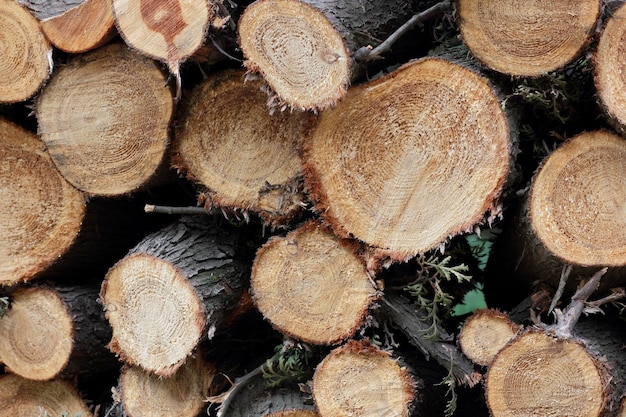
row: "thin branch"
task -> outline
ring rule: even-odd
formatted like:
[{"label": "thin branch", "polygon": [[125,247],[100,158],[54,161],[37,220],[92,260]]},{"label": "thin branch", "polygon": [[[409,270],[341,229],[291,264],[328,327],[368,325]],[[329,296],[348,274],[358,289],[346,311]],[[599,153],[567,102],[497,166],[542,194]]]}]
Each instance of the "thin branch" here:
[{"label": "thin branch", "polygon": [[392,47],[399,39],[416,26],[437,15],[446,12],[452,8],[452,2],[449,0],[444,0],[434,5],[428,9],[415,15],[393,33],[384,41],[376,47],[372,49],[371,47],[367,46],[359,48],[354,54],[355,60],[359,62],[366,62],[377,59],[381,59],[381,55],[390,51]]},{"label": "thin branch", "polygon": [[586,302],[583,312],[587,313],[588,312],[596,312],[600,311],[600,306],[620,300],[626,297],[626,291],[624,288],[620,288],[608,296],[599,299],[594,301]]},{"label": "thin branch", "polygon": [[[422,320],[424,316],[412,306],[408,300],[401,296],[392,294],[387,294],[380,299],[383,313],[409,338],[409,342],[418,348],[428,360],[431,356],[438,363],[450,371],[456,381],[463,385],[473,386],[481,380],[481,373],[475,372],[473,364],[464,356],[454,344],[440,341],[435,341],[422,337],[430,326]],[[447,339],[452,337],[442,328],[438,328],[442,338]]]},{"label": "thin branch", "polygon": [[554,310],[564,291],[567,281],[572,270],[572,265],[564,265],[562,270],[558,287],[556,292],[551,302],[548,312],[548,314]]},{"label": "thin branch", "polygon": [[146,204],[144,208],[144,212],[149,213],[175,214],[211,214],[210,212],[205,209],[201,207],[181,207],[161,206]]},{"label": "thin branch", "polygon": [[572,297],[570,304],[562,312],[558,309],[555,310],[557,321],[554,325],[550,327],[558,338],[570,338],[572,335],[572,331],[579,319],[587,303],[588,299],[591,295],[598,288],[601,277],[608,271],[606,267],[597,272],[580,288],[576,292]]},{"label": "thin branch", "polygon": [[209,398],[208,401],[212,403],[221,403],[218,409],[217,416],[220,417],[228,408],[233,399],[236,397],[238,392],[245,387],[248,382],[265,371],[265,362],[259,366],[247,374],[246,374],[241,377],[237,378],[229,390],[218,396]]}]

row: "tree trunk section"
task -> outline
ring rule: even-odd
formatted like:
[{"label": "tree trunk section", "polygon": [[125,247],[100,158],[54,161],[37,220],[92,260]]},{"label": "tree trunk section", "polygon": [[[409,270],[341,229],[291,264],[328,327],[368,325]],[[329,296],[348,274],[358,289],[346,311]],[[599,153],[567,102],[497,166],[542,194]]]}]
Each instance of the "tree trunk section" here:
[{"label": "tree trunk section", "polygon": [[147,185],[161,164],[168,144],[168,129],[173,110],[173,100],[164,76],[151,60],[136,55],[120,44],[112,44],[75,58],[55,73],[37,101],[37,117],[40,135],[49,153],[60,172],[75,187],[91,195],[113,196],[126,194]]},{"label": "tree trunk section", "polygon": [[620,2],[615,2],[622,5],[614,11],[607,19],[599,40],[594,57],[594,79],[597,92],[604,110],[613,126],[623,134],[626,130],[626,108],[623,104],[625,97],[626,79],[624,75],[626,68],[623,57],[626,52],[622,47],[622,43],[626,30],[626,6]]},{"label": "tree trunk section", "polygon": [[97,302],[98,288],[85,286],[75,287],[20,287],[11,296],[11,307],[7,316],[0,320],[0,359],[11,372],[32,380],[50,380],[58,376],[73,377],[83,374],[96,374],[116,366],[117,362],[114,356],[109,353],[105,347],[111,336],[111,330],[106,321],[101,307]]},{"label": "tree trunk section", "polygon": [[266,106],[267,95],[261,91],[262,82],[255,80],[244,81],[244,71],[227,70],[212,75],[194,89],[188,97],[181,115],[173,147],[173,165],[200,186],[206,199],[203,204],[208,209],[219,207],[228,211],[257,213],[265,223],[274,226],[284,225],[302,211],[304,204],[302,177],[302,166],[298,151],[311,118],[307,113],[283,113],[270,115]]},{"label": "tree trunk section", "polygon": [[360,48],[381,42],[407,19],[412,13],[410,2],[403,0],[382,2],[366,1],[267,0],[255,2],[246,8],[239,22],[239,32],[240,46],[246,59],[244,64],[250,72],[260,72],[275,94],[276,105],[300,109],[323,109],[334,106],[345,94],[350,79],[356,77],[359,71],[353,62],[350,55]]},{"label": "tree trunk section", "polygon": [[364,417],[376,417],[389,415],[409,417],[411,405],[415,399],[414,383],[407,369],[402,367],[386,352],[364,342],[349,341],[344,345],[335,349],[317,366],[313,380],[313,397],[321,417],[344,417],[356,415]]},{"label": "tree trunk section", "polygon": [[474,312],[464,323],[458,338],[459,344],[463,352],[472,362],[481,366],[489,366],[495,357],[504,346],[516,336],[523,327],[516,324],[511,321],[508,316],[496,310],[484,309]]},{"label": "tree trunk section", "polygon": [[192,352],[205,332],[210,339],[215,331],[228,316],[228,312],[235,308],[242,295],[247,267],[240,257],[242,244],[239,231],[219,228],[206,218],[183,217],[177,222],[147,237],[130,251],[128,255],[109,270],[102,285],[101,296],[113,333],[109,348],[126,362],[165,377],[172,375]]},{"label": "tree trunk section", "polygon": [[82,53],[93,49],[104,44],[116,34],[114,24],[111,2],[107,0],[85,0],[83,3],[61,14],[41,21],[41,27],[46,37],[56,48],[69,53]]},{"label": "tree trunk section", "polygon": [[316,210],[329,222],[338,235],[355,237],[394,259],[403,260],[439,246],[452,236],[471,229],[485,218],[487,212],[494,212],[500,194],[509,172],[510,137],[507,119],[501,108],[499,99],[487,80],[466,68],[441,58],[425,58],[403,66],[389,75],[364,85],[352,88],[343,101],[333,110],[323,113],[317,126],[304,145],[305,183],[314,201]]},{"label": "tree trunk section", "polygon": [[125,366],[122,370],[119,381],[119,390],[123,406],[128,416],[133,417],[197,417],[205,405],[211,383],[215,374],[215,370],[212,365],[208,364],[199,355],[190,359],[171,376],[167,378],[163,378],[137,367]]},{"label": "tree trunk section", "polygon": [[514,0],[497,1],[483,0],[458,0],[459,24],[463,40],[474,56],[490,68],[506,74],[517,76],[537,76],[559,69],[575,59],[584,49],[590,41],[600,12],[601,0],[570,0],[557,3],[539,0],[524,3],[523,7]]},{"label": "tree trunk section", "polygon": [[180,75],[179,71],[180,63],[186,59],[199,49],[204,42],[208,27],[214,16],[214,2],[205,0],[112,0],[116,25],[120,34],[127,44],[140,53],[154,59],[164,62],[168,66],[171,73],[176,76],[180,89]]},{"label": "tree trunk section", "polygon": [[0,250],[0,285],[10,285],[31,280],[47,268],[69,250],[79,233],[86,209],[84,195],[75,189],[60,176],[49,156],[42,149],[42,144],[35,135],[4,120],[0,120],[0,212],[4,213],[0,218],[0,233],[4,238]]},{"label": "tree trunk section", "polygon": [[626,236],[623,212],[623,203],[626,199],[626,190],[623,185],[626,180],[626,170],[623,162],[626,158],[626,141],[609,131],[594,131],[581,134],[571,139],[550,155],[544,162],[532,182],[527,202],[505,223],[500,239],[496,244],[487,269],[488,279],[485,290],[488,302],[509,309],[531,293],[531,282],[539,281],[557,289],[565,266],[569,264],[574,266],[565,284],[565,292],[570,294],[574,292],[581,278],[590,276],[590,268],[595,269],[600,266],[609,266],[608,273],[601,278],[600,291],[624,285],[626,281]]},{"label": "tree trunk section", "polygon": [[72,417],[79,415],[83,417],[93,416],[73,386],[61,380],[47,381],[32,381],[16,375],[7,374],[0,377],[0,417],[31,416],[61,416],[66,414]]},{"label": "tree trunk section", "polygon": [[37,19],[15,1],[3,1],[0,5],[0,36],[3,40],[2,51],[0,55],[0,103],[13,103],[27,100],[36,93],[47,79],[52,69],[52,49],[42,33]]},{"label": "tree trunk section", "polygon": [[296,339],[315,344],[334,344],[353,335],[363,323],[370,304],[376,293],[362,261],[358,258],[352,245],[337,238],[314,223],[309,223],[283,237],[270,239],[258,252],[254,261],[251,279],[251,289],[253,300],[261,313],[279,331]]}]

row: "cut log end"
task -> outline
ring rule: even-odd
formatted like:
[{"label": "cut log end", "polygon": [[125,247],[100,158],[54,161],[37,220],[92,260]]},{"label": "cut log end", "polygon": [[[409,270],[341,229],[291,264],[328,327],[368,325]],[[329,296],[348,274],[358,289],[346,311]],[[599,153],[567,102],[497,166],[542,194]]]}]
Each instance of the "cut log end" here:
[{"label": "cut log end", "polygon": [[31,416],[59,416],[66,415],[73,416],[90,417],[92,414],[74,388],[67,383],[59,380],[51,381],[33,381],[16,375],[8,374],[0,377],[0,417]]},{"label": "cut log end", "polygon": [[520,76],[538,76],[544,73],[558,69],[575,59],[589,42],[599,15],[601,2],[597,0],[579,0],[556,3],[549,1],[537,0],[524,3],[522,8],[516,0],[494,1],[486,0],[460,0],[458,11],[462,36],[467,46],[478,59],[491,68],[503,73]]},{"label": "cut log end", "polygon": [[560,416],[593,417],[601,416],[606,399],[605,382],[601,365],[593,358],[581,344],[571,340],[560,340],[540,332],[527,332],[511,342],[497,355],[490,367],[486,377],[486,393],[488,405],[494,417],[515,416],[539,417],[560,415]]},{"label": "cut log end", "polygon": [[206,193],[210,198],[204,202],[205,206],[251,211],[257,213],[270,225],[275,226],[285,223],[296,215],[302,209],[304,198],[301,181],[301,161],[298,154],[298,147],[303,139],[307,122],[311,115],[304,113],[291,113],[287,112],[270,115],[266,107],[266,95],[260,89],[263,82],[251,80],[244,83],[244,71],[230,70],[212,75],[202,84],[195,88],[188,98],[183,116],[173,144],[173,165],[199,185],[208,189]]},{"label": "cut log end", "polygon": [[129,416],[191,417],[197,416],[201,411],[209,394],[209,389],[216,372],[213,366],[206,363],[201,357],[190,358],[190,359],[171,376],[167,378],[162,378],[157,375],[145,371],[137,367],[126,366],[121,370],[119,385],[123,406]]},{"label": "cut log end", "polygon": [[121,195],[135,190],[145,185],[161,164],[168,142],[168,130],[173,111],[173,97],[166,85],[165,78],[153,61],[135,54],[120,44],[112,44],[77,57],[57,72],[40,96],[37,103],[37,118],[41,137],[59,170],[66,179],[79,189],[94,195]]},{"label": "cut log end", "polygon": [[313,396],[321,417],[344,417],[357,415],[362,417],[399,416],[408,417],[411,404],[414,400],[413,382],[407,370],[399,365],[388,353],[362,342],[350,341],[345,345],[334,350],[317,366],[313,381]]},{"label": "cut log end", "polygon": [[143,254],[137,254],[126,257],[109,270],[102,287],[101,298],[106,310],[106,316],[113,329],[113,337],[109,348],[126,362],[163,376],[170,376],[181,366],[200,340],[205,323],[201,303],[186,277],[168,262]]},{"label": "cut log end", "polygon": [[39,23],[29,12],[15,1],[2,1],[0,5],[0,36],[2,40],[2,51],[0,55],[0,103],[13,103],[27,100],[37,92],[46,80],[52,70],[51,63],[52,49],[40,30]]},{"label": "cut log end", "polygon": [[511,340],[512,340],[523,327],[512,322],[506,315],[495,310],[478,310],[466,320],[459,335],[459,344],[464,354],[474,363],[483,366],[489,366],[500,350]]},{"label": "cut log end", "polygon": [[203,44],[208,26],[214,15],[212,6],[214,2],[205,0],[187,0],[183,1],[175,0],[112,0],[113,8],[116,25],[120,34],[127,44],[142,54],[166,63],[170,69],[178,69],[181,63],[196,52]]},{"label": "cut log end", "polygon": [[54,378],[65,368],[73,348],[73,321],[63,301],[52,290],[41,288],[25,288],[17,291],[13,294],[11,308],[7,316],[0,321],[0,359],[10,371],[25,378],[33,380],[48,380]]},{"label": "cut log end", "polygon": [[322,109],[333,106],[345,95],[350,76],[351,59],[341,36],[324,15],[318,10],[299,0],[259,0],[247,7],[239,22],[239,44],[246,58],[245,65],[251,72],[260,72],[277,96],[277,104],[280,108],[283,104],[298,109]]},{"label": "cut log end", "polygon": [[65,181],[59,174],[50,158],[42,149],[42,144],[36,136],[4,120],[0,120],[0,212],[5,214],[0,217],[0,233],[7,238],[0,247],[0,284],[8,285],[30,280],[49,266],[69,249],[79,232],[86,210],[85,200],[82,194]]},{"label": "cut log end", "polygon": [[626,128],[626,108],[623,104],[626,100],[626,51],[623,47],[623,40],[626,36],[626,5],[621,5],[608,20],[600,38],[594,58],[595,82],[598,94],[608,114],[617,121],[622,131]]},{"label": "cut log end", "polygon": [[353,249],[345,243],[319,228],[313,222],[288,234],[285,238],[272,239],[259,250],[254,262],[251,280],[251,289],[254,301],[261,312],[278,330],[299,340],[317,344],[332,344],[351,336],[362,324],[370,304],[375,295],[375,291],[361,261],[356,256]]},{"label": "cut log end", "polygon": [[69,53],[82,53],[100,46],[110,38],[114,32],[114,22],[111,2],[107,0],[85,0],[84,2],[62,14],[43,20],[41,26],[43,32],[53,45],[59,49]]},{"label": "cut log end", "polygon": [[354,237],[403,259],[437,247],[449,237],[469,229],[483,219],[502,189],[509,170],[509,128],[498,98],[486,80],[469,69],[440,58],[426,58],[402,67],[390,75],[365,85],[353,88],[336,108],[323,113],[316,128],[304,146],[305,184],[316,202],[316,207],[340,235]]},{"label": "cut log end", "polygon": [[604,131],[584,133],[572,139],[549,156],[537,174],[530,192],[529,213],[532,228],[538,238],[554,255],[572,264],[609,266],[626,264],[626,213],[624,209],[626,172],[624,165],[626,158],[626,141],[614,134]]}]

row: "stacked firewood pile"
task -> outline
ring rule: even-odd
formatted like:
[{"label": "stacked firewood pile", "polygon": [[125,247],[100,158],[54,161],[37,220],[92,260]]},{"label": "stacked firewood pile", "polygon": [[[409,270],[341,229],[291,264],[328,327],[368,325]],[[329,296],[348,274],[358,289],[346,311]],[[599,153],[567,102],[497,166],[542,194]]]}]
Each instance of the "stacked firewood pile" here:
[{"label": "stacked firewood pile", "polygon": [[0,0],[0,363],[0,416],[379,416],[626,416],[626,342],[621,304],[626,283],[626,127],[626,6],[620,1],[409,0],[367,1],[260,0],[242,3],[218,0]]}]

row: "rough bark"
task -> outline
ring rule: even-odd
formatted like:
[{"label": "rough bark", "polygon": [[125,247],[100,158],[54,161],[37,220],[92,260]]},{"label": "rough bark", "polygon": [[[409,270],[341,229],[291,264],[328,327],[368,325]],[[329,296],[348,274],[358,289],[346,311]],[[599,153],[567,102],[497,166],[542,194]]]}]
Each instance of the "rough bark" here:
[{"label": "rough bark", "polygon": [[[626,237],[623,225],[624,182],[626,178],[623,161],[626,156],[626,141],[607,131],[594,131],[581,134],[568,141],[546,159],[533,180],[527,199],[520,204],[517,213],[511,208],[509,219],[503,226],[503,231],[495,246],[487,268],[488,280],[484,289],[489,302],[504,308],[511,308],[529,294],[534,281],[546,283],[555,290],[563,280],[565,294],[572,294],[582,277],[587,279],[598,266],[610,266],[607,274],[601,279],[600,292],[625,284],[626,277],[624,266],[626,262]],[[573,266],[566,280],[560,278],[567,263]]]},{"label": "rough bark", "polygon": [[77,188],[92,195],[122,195],[146,186],[162,163],[168,142],[168,129],[173,110],[173,100],[163,75],[153,61],[135,54],[120,44],[112,44],[77,57],[56,72],[37,101],[37,117],[40,135],[49,153],[62,175]]},{"label": "rough bark", "polygon": [[51,17],[41,21],[41,27],[46,37],[56,48],[69,53],[83,53],[102,45],[112,38],[115,34],[112,6],[110,0],[85,0],[84,2],[70,9],[59,15]]},{"label": "rough bark", "polygon": [[302,179],[302,165],[298,153],[298,149],[303,140],[311,115],[304,113],[282,113],[270,115],[266,107],[267,95],[261,91],[262,81],[255,80],[244,81],[244,72],[239,70],[225,70],[211,75],[191,92],[181,113],[173,146],[173,166],[198,184],[207,209],[221,208],[227,211],[256,213],[270,226],[284,226],[305,207]]},{"label": "rough bark", "polygon": [[0,5],[0,36],[3,40],[2,51],[0,55],[0,103],[13,103],[27,100],[36,93],[47,79],[52,69],[52,49],[42,33],[38,21],[24,8],[15,1],[3,1]]},{"label": "rough bark", "polygon": [[242,294],[248,267],[240,258],[243,243],[238,240],[242,235],[235,229],[220,228],[205,216],[197,217],[184,217],[175,223],[147,237],[134,248],[130,250],[128,255],[109,270],[101,287],[101,298],[114,334],[108,347],[126,362],[165,377],[172,375],[192,352],[202,337],[212,337],[216,329],[228,316],[228,312],[236,306]]},{"label": "rough bark", "polygon": [[331,351],[317,367],[313,379],[313,395],[320,417],[340,417],[358,415],[362,417],[391,415],[409,417],[410,407],[415,400],[414,383],[407,369],[402,367],[386,352],[364,342],[349,341],[344,345]]},{"label": "rough bark", "polygon": [[376,291],[362,263],[351,244],[337,238],[314,223],[308,223],[283,238],[273,238],[258,251],[254,261],[251,279],[251,292],[256,305],[265,318],[282,333],[303,341],[318,344],[334,344],[353,335],[363,323],[371,301],[375,298]]},{"label": "rough bark", "polygon": [[556,3],[549,1],[537,0],[523,3],[523,7],[514,0],[499,1],[495,2],[487,0],[458,0],[458,8],[459,24],[463,40],[473,54],[486,65],[500,72],[517,76],[536,76],[561,68],[575,59],[592,39],[593,31],[599,16],[601,0],[570,0]]},{"label": "rough bark", "polygon": [[7,369],[16,374],[31,380],[48,380],[59,377],[76,377],[80,374],[96,374],[115,367],[117,360],[105,347],[111,336],[111,330],[106,321],[101,306],[97,303],[98,289],[94,286],[58,286],[54,287],[42,286],[40,287],[20,287],[11,296],[11,308],[6,316],[0,320],[0,359]]},{"label": "rough bark", "polygon": [[429,331],[429,325],[423,321],[423,317],[404,297],[393,294],[386,294],[381,300],[382,313],[405,334],[411,344],[418,348],[427,360],[433,359],[452,374],[458,383],[472,387],[481,380],[481,375],[474,370],[474,365],[464,357],[454,344],[450,343],[452,337],[443,329],[439,329],[438,339],[432,340],[423,336]]},{"label": "rough bark", "polygon": [[71,9],[76,7],[84,2],[86,0],[18,0],[18,2],[27,8],[40,20],[44,20],[64,13]]},{"label": "rough bark", "polygon": [[211,383],[215,374],[215,370],[213,366],[205,362],[199,354],[191,358],[171,376],[167,378],[163,378],[136,367],[126,366],[121,371],[118,389],[125,412],[130,417],[197,417],[205,405]]},{"label": "rough bark", "polygon": [[51,159],[42,149],[42,144],[35,135],[4,120],[0,120],[0,213],[0,233],[3,237],[3,242],[0,246],[0,284],[9,285],[33,279],[69,250],[79,233],[86,209],[84,196],[63,179],[55,168]]},{"label": "rough bark", "polygon": [[464,67],[440,58],[425,58],[406,65],[378,80],[353,88],[336,108],[323,113],[316,128],[304,145],[305,184],[316,204],[315,208],[331,225],[338,235],[355,237],[395,259],[402,260],[439,246],[451,236],[471,229],[485,218],[487,212],[496,212],[497,199],[509,174],[510,130],[498,98],[487,79]]},{"label": "rough bark", "polygon": [[66,413],[70,416],[90,417],[92,414],[78,394],[75,388],[64,381],[59,380],[47,381],[32,381],[16,375],[7,374],[0,377],[0,417],[27,416],[60,416]]},{"label": "rough bark", "polygon": [[252,416],[275,417],[318,417],[315,407],[310,399],[310,395],[293,386],[286,386],[275,388],[268,388],[259,367],[259,371],[251,373],[243,380],[237,380],[233,383],[237,385],[225,402],[218,407],[217,416],[222,417],[245,417]]}]

